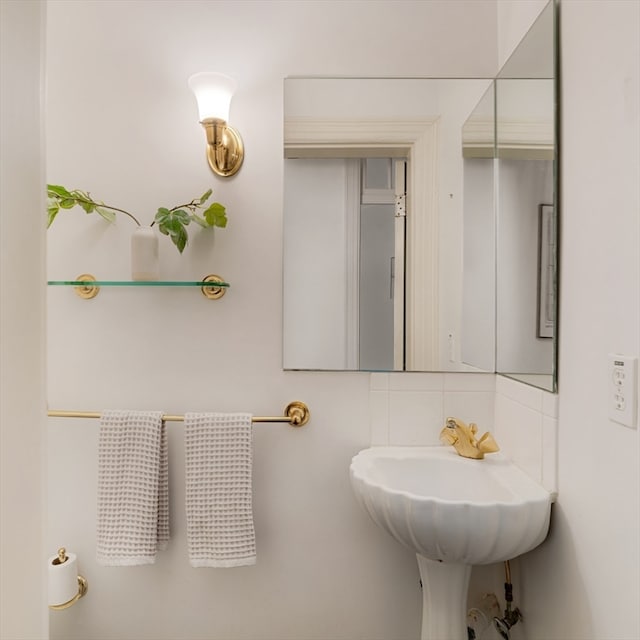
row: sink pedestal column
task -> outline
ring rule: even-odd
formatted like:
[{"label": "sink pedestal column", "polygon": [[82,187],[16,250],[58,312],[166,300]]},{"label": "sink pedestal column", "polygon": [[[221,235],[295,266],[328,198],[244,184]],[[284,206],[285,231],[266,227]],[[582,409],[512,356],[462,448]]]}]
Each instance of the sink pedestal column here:
[{"label": "sink pedestal column", "polygon": [[451,564],[430,560],[417,553],[417,559],[422,583],[423,595],[422,630],[421,640],[468,640],[466,616],[468,588],[472,565],[456,564]]}]

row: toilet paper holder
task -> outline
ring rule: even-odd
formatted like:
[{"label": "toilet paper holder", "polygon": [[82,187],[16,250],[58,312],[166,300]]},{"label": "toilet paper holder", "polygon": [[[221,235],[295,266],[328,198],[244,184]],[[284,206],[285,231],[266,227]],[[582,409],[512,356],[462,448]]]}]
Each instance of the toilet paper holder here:
[{"label": "toilet paper holder", "polygon": [[[75,596],[68,601],[60,604],[53,605],[49,605],[49,609],[58,611],[66,609],[70,607],[86,594],[88,589],[88,581],[80,575],[77,576],[78,586],[78,591]],[[58,557],[53,562],[53,564],[62,564],[68,560],[68,556],[66,554],[66,549],[63,547],[58,550]]]}]

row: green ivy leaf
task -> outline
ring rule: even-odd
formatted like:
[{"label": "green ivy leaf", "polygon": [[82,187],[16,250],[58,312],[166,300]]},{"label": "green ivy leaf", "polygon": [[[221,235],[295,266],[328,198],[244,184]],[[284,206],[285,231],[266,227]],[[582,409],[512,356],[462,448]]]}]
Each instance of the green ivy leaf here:
[{"label": "green ivy leaf", "polygon": [[47,184],[47,192],[50,197],[70,197],[71,193],[64,187],[60,185],[55,185]]},{"label": "green ivy leaf", "polygon": [[209,198],[212,194],[212,189],[209,189],[203,194],[197,202],[197,205],[200,206],[204,204]]},{"label": "green ivy leaf", "polygon": [[179,220],[183,225],[187,225],[190,223],[191,219],[189,214],[183,210],[178,209],[176,210],[172,210],[171,213],[173,218]]},{"label": "green ivy leaf", "polygon": [[160,231],[166,235],[168,235],[168,231],[164,231],[162,228],[164,223],[166,219],[171,213],[169,209],[162,207],[158,209],[158,210],[155,216],[155,222],[159,225]]},{"label": "green ivy leaf", "polygon": [[65,198],[60,198],[58,201],[61,208],[66,209],[70,209],[77,205],[77,200],[73,197],[63,197]]},{"label": "green ivy leaf", "polygon": [[163,207],[158,209],[155,218],[160,232],[170,237],[172,241],[178,249],[180,253],[182,253],[188,241],[188,235],[186,230],[186,226],[190,221],[189,214],[180,209],[174,210],[170,210]]},{"label": "green ivy leaf", "polygon": [[209,225],[224,228],[227,224],[226,209],[221,203],[213,203],[204,211],[204,216]]},{"label": "green ivy leaf", "polygon": [[[87,214],[91,213],[96,210],[98,205],[92,201],[78,200],[77,202]],[[115,219],[115,214],[114,217]]]},{"label": "green ivy leaf", "polygon": [[47,228],[49,228],[53,222],[60,208],[56,200],[52,198],[48,199],[47,216]]},{"label": "green ivy leaf", "polygon": [[176,220],[174,220],[169,231],[170,238],[181,254],[183,252],[188,240],[188,235],[185,227]]},{"label": "green ivy leaf", "polygon": [[95,205],[91,211],[85,209],[86,212],[89,213],[94,210],[102,216],[106,221],[110,223],[114,223],[116,219],[116,215],[114,211]]},{"label": "green ivy leaf", "polygon": [[178,219],[172,216],[168,216],[165,220],[162,225],[167,231],[169,235],[177,235],[180,231],[183,226],[182,222]]}]

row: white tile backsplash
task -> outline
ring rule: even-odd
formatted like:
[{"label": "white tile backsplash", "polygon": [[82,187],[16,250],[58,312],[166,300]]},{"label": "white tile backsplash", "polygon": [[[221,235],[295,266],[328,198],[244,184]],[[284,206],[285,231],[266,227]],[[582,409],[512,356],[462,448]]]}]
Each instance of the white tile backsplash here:
[{"label": "white tile backsplash", "polygon": [[501,376],[496,376],[495,414],[496,428],[496,438],[504,453],[555,496],[558,490],[557,481],[557,440],[559,396]]},{"label": "white tile backsplash", "polygon": [[538,482],[542,482],[542,413],[500,394],[496,394],[496,421],[495,438],[504,453],[526,472]]},{"label": "white tile backsplash", "polygon": [[478,426],[478,430],[480,434],[489,431],[493,432],[495,428],[494,408],[495,402],[495,393],[492,391],[456,391],[454,392],[444,392],[443,398],[444,416],[444,420],[450,416],[458,418],[468,423],[473,422]]},{"label": "white tile backsplash", "polygon": [[439,436],[446,417],[450,415],[478,424],[479,429],[494,431],[495,378],[494,374],[416,373],[375,373],[370,377],[371,445],[389,444],[409,446],[440,445]]},{"label": "white tile backsplash", "polygon": [[389,387],[389,373],[372,373],[370,376],[370,390],[382,390],[386,391]]},{"label": "white tile backsplash", "polygon": [[405,372],[401,373],[393,373],[389,374],[389,389],[400,391],[442,391],[444,387],[444,374],[440,373],[432,373]]},{"label": "white tile backsplash", "polygon": [[388,391],[371,390],[369,396],[371,440],[370,445],[377,446],[389,444],[389,396]]},{"label": "white tile backsplash", "polygon": [[496,378],[496,393],[507,397],[525,406],[542,413],[542,399],[543,391],[539,389],[512,379],[497,375]]},{"label": "white tile backsplash", "polygon": [[444,375],[444,391],[476,391],[495,392],[496,384],[496,376],[493,374],[471,373],[448,373]]},{"label": "white tile backsplash", "polygon": [[372,373],[370,381],[371,445],[427,446],[440,444],[438,436],[447,416],[453,416],[478,425],[479,432],[489,431],[493,433],[503,453],[555,495],[557,491],[557,464],[558,396],[502,376],[491,374],[437,373],[398,373]]},{"label": "white tile backsplash", "polygon": [[542,446],[542,485],[556,497],[558,490],[557,457],[558,422],[557,418],[553,418],[545,415],[543,419]]},{"label": "white tile backsplash", "polygon": [[419,446],[435,445],[439,444],[438,436],[444,423],[443,412],[442,392],[424,391],[393,391],[389,392],[389,444],[396,445]]}]

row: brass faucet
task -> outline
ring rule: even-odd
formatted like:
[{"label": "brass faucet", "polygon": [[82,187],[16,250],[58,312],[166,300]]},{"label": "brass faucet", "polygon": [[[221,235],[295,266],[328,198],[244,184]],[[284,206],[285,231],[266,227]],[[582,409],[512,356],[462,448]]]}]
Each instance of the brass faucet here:
[{"label": "brass faucet", "polygon": [[463,421],[450,417],[446,419],[446,424],[440,434],[440,439],[444,444],[453,445],[457,453],[461,456],[474,459],[483,459],[485,453],[498,452],[499,448],[492,435],[488,432],[484,433],[479,439],[476,439],[477,427],[476,423],[471,423],[467,426]]}]

